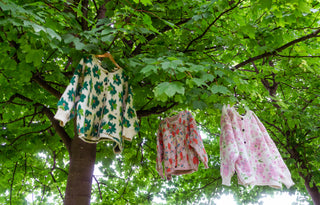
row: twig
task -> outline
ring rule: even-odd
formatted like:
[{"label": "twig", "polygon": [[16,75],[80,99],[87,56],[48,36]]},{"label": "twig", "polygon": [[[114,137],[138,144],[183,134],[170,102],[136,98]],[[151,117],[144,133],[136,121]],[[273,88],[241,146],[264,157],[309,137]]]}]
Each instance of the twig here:
[{"label": "twig", "polygon": [[94,174],[93,177],[97,184],[99,192],[100,198],[102,200],[103,200],[102,196],[102,192],[101,191],[99,182],[96,178]]},{"label": "twig", "polygon": [[187,52],[190,46],[196,41],[202,38],[210,29],[222,16],[230,11],[231,11],[237,7],[241,2],[241,0],[236,4],[236,5],[224,11],[216,18],[215,19],[206,29],[203,33],[194,39],[189,42],[189,43],[183,52],[183,53]]},{"label": "twig", "polygon": [[12,196],[13,186],[15,175],[16,170],[18,163],[17,161],[15,164],[15,167],[14,168],[12,180],[10,188],[10,205],[12,205]]},{"label": "twig", "polygon": [[287,43],[271,52],[267,52],[263,54],[253,57],[250,58],[234,66],[231,70],[234,71],[234,70],[244,66],[250,63],[260,59],[275,55],[280,52],[291,46],[303,41],[307,40],[311,38],[317,37],[318,33],[320,33],[320,28],[312,33],[294,40]]}]

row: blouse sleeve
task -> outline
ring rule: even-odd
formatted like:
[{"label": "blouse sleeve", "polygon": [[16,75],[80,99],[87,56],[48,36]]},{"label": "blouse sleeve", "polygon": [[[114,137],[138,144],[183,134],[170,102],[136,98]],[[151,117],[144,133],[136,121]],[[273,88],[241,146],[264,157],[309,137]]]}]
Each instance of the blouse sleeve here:
[{"label": "blouse sleeve", "polygon": [[125,83],[125,93],[124,102],[123,121],[123,132],[122,134],[123,138],[129,141],[131,141],[134,136],[138,133],[139,129],[139,125],[137,116],[136,111],[133,104],[133,95],[131,86],[127,83],[129,82],[127,80]]},{"label": "blouse sleeve", "polygon": [[221,163],[220,171],[222,178],[222,184],[229,186],[231,185],[231,178],[233,175],[235,171],[235,163],[239,155],[238,147],[235,140],[235,136],[233,131],[231,119],[229,115],[228,114],[226,106],[224,106],[222,110],[221,123],[220,147],[220,151]]},{"label": "blouse sleeve", "polygon": [[198,157],[202,162],[204,164],[205,168],[209,168],[208,165],[208,157],[204,147],[202,139],[200,134],[197,128],[196,122],[191,114],[192,113],[188,113],[188,121],[190,129],[189,139],[188,142],[190,146],[191,146],[198,156]]},{"label": "blouse sleeve", "polygon": [[70,114],[71,116],[71,111],[74,110],[74,106],[76,102],[77,97],[76,95],[78,94],[77,90],[80,86],[80,77],[83,72],[84,66],[83,58],[79,63],[72,78],[70,82],[57,104],[58,108],[58,110],[54,117],[56,119],[60,121],[60,126],[65,126],[66,123],[71,119]]},{"label": "blouse sleeve", "polygon": [[163,172],[163,168],[162,164],[164,152],[163,141],[163,133],[161,128],[161,124],[160,123],[159,129],[157,135],[157,152],[156,165],[156,169],[161,177],[163,179],[164,179]]}]

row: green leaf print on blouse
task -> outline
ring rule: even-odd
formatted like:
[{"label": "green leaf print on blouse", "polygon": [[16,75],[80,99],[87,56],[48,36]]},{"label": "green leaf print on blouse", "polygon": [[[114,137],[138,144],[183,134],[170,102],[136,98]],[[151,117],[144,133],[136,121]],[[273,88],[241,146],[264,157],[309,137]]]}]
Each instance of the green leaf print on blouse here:
[{"label": "green leaf print on blouse", "polygon": [[92,112],[91,112],[87,110],[85,112],[85,117],[90,116],[88,115],[92,115]]},{"label": "green leaf print on blouse", "polygon": [[63,98],[61,98],[58,103],[57,106],[58,104],[58,108],[60,108],[65,111],[69,110],[69,105],[67,101]]},{"label": "green leaf print on blouse", "polygon": [[80,120],[81,118],[84,114],[83,112],[85,111],[82,109],[80,104],[79,103],[77,110],[77,114]]},{"label": "green leaf print on blouse", "polygon": [[70,81],[71,84],[74,85],[76,76],[73,76]]},{"label": "green leaf print on blouse", "polygon": [[83,83],[82,89],[84,90],[88,90],[88,82],[87,81]]},{"label": "green leaf print on blouse", "polygon": [[117,118],[113,115],[111,114],[109,114],[108,117],[111,122],[113,120]]},{"label": "green leaf print on blouse", "polygon": [[75,101],[75,92],[73,87],[72,89],[68,91],[68,99],[71,101]]},{"label": "green leaf print on blouse", "polygon": [[110,112],[109,111],[107,108],[104,108],[103,113],[103,115],[105,115]]},{"label": "green leaf print on blouse", "polygon": [[96,82],[95,86],[94,87],[97,94],[100,95],[101,93],[102,91],[103,93],[103,83],[101,82]]},{"label": "green leaf print on blouse", "polygon": [[77,66],[75,71],[74,74],[75,75],[80,76],[82,69],[82,65],[81,64],[77,64],[79,65]]},{"label": "green leaf print on blouse", "polygon": [[131,125],[129,121],[130,120],[128,120],[125,118],[123,118],[123,125],[124,127],[129,128]]},{"label": "green leaf print on blouse", "polygon": [[85,119],[84,130],[84,132],[88,132],[86,131],[90,130],[91,126],[91,120]]},{"label": "green leaf print on blouse", "polygon": [[86,56],[82,59],[84,59],[84,63],[88,63],[92,64],[92,56],[90,55],[88,56]]},{"label": "green leaf print on blouse", "polygon": [[119,101],[122,102],[124,94],[123,90],[122,92],[119,92]]},{"label": "green leaf print on blouse", "polygon": [[117,92],[115,88],[111,83],[108,87],[108,90],[113,97]]},{"label": "green leaf print on blouse", "polygon": [[116,127],[115,129],[116,124],[111,122],[107,122],[109,123],[105,125],[104,124],[103,129],[105,129],[108,134],[112,134],[116,132]]},{"label": "green leaf print on blouse", "polygon": [[101,74],[101,72],[98,66],[96,65],[94,66],[92,72],[93,70],[93,75],[94,77],[99,79]]},{"label": "green leaf print on blouse", "polygon": [[139,126],[140,128],[138,121],[135,121],[134,124],[134,128],[137,133],[139,130]]},{"label": "green leaf print on blouse", "polygon": [[79,102],[84,102],[84,100],[86,97],[86,95],[82,94],[80,96]]},{"label": "green leaf print on blouse", "polygon": [[97,116],[100,120],[102,116],[102,114],[103,108],[101,107],[96,113]]},{"label": "green leaf print on blouse", "polygon": [[107,102],[109,102],[111,109],[111,111],[115,110],[117,107],[116,100],[112,99],[111,99]]},{"label": "green leaf print on blouse", "polygon": [[84,134],[84,128],[79,126],[81,125],[79,124],[77,124],[77,129],[79,134]]},{"label": "green leaf print on blouse", "polygon": [[91,68],[90,67],[86,67],[85,70],[84,76],[90,75],[91,71]]},{"label": "green leaf print on blouse", "polygon": [[128,109],[128,115],[129,119],[131,119],[136,116],[134,111],[130,106]]},{"label": "green leaf print on blouse", "polygon": [[113,76],[113,80],[114,82],[113,83],[119,86],[121,84],[121,80],[119,75],[117,74]]},{"label": "green leaf print on blouse", "polygon": [[93,96],[92,98],[91,105],[94,110],[99,104],[99,101],[97,96]]}]

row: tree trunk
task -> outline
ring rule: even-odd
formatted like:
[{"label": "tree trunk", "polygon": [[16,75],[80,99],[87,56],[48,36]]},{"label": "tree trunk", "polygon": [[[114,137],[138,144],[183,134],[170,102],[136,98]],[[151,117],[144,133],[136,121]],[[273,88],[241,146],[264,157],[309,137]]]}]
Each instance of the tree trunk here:
[{"label": "tree trunk", "polygon": [[86,205],[90,204],[91,193],[92,183],[92,176],[93,174],[96,155],[96,144],[92,144],[84,142],[76,135],[72,141],[70,156],[70,164],[69,173],[68,177],[64,203],[66,205]]},{"label": "tree trunk", "polygon": [[316,184],[313,183],[313,187],[310,187],[310,180],[305,179],[305,185],[307,190],[311,197],[313,201],[314,205],[320,205],[320,194],[319,190],[316,185]]}]

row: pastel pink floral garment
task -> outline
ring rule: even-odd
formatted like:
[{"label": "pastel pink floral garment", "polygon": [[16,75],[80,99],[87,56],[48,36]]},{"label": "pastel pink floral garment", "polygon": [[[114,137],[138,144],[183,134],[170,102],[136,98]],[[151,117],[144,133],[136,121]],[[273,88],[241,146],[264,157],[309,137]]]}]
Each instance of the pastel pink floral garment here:
[{"label": "pastel pink floral garment", "polygon": [[172,175],[180,175],[185,174],[192,173],[198,170],[199,158],[204,164],[205,168],[208,168],[208,157],[203,144],[200,134],[197,129],[196,123],[191,113],[187,111],[183,111],[178,114],[172,117],[166,118],[160,123],[158,132],[157,137],[157,164],[156,168],[160,176],[164,179],[163,172],[163,168],[162,163],[164,163],[164,167],[165,175],[169,181],[170,179],[171,181]]},{"label": "pastel pink floral garment", "polygon": [[276,188],[281,188],[283,183],[289,189],[294,183],[291,178],[291,175],[280,154],[275,144],[270,137],[265,128],[253,111],[247,110],[246,116],[242,116],[232,107],[224,105],[222,110],[221,123],[220,150],[222,184],[230,186],[231,178],[236,170],[239,184],[247,186],[248,185],[267,185]]}]

